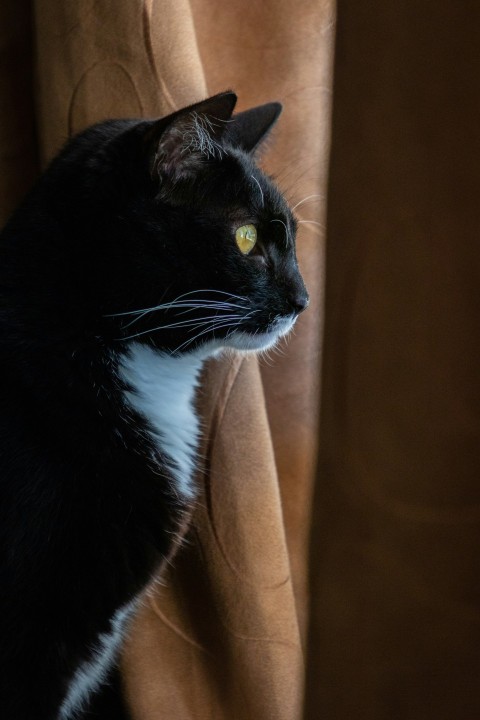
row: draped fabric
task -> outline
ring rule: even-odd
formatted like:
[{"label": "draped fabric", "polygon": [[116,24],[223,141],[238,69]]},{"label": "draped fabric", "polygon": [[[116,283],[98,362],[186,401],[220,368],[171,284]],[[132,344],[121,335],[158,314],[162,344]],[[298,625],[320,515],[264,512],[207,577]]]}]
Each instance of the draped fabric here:
[{"label": "draped fabric", "polygon": [[234,89],[239,96],[238,111],[273,99],[284,103],[284,112],[264,156],[264,169],[273,175],[303,221],[298,236],[300,264],[312,297],[311,308],[299,319],[293,339],[275,355],[259,364],[255,358],[211,362],[206,370],[198,403],[205,428],[204,462],[199,475],[200,496],[189,533],[170,570],[152,586],[131,629],[121,661],[124,694],[134,720],[154,718],[228,720],[291,720],[301,715],[307,606],[307,567],[310,507],[317,435],[319,356],[321,317],[324,205],[328,142],[333,11],[331,3],[306,0],[296,3],[280,0],[249,3],[218,0],[116,0],[69,2],[58,0],[3,0],[0,12],[4,15],[1,119],[2,214],[7,215],[38,172],[71,134],[94,122],[110,117],[159,117],[222,90]]},{"label": "draped fabric", "polygon": [[[123,692],[133,720],[392,720],[472,720],[480,716],[480,589],[476,555],[480,537],[479,491],[480,439],[478,354],[479,221],[478,42],[480,7],[476,3],[375,0],[338,2],[333,66],[334,0],[81,0],[1,0],[0,11],[0,216],[5,220],[47,162],[72,133],[107,117],[157,117],[230,87],[238,93],[240,110],[271,100],[280,100],[285,108],[262,162],[287,196],[300,220],[297,254],[312,300],[287,345],[268,359],[240,358],[211,361],[205,371],[198,403],[205,429],[198,480],[200,493],[186,540],[166,573],[152,584],[132,625],[120,661]],[[331,156],[328,170],[332,74],[334,78]],[[327,223],[325,300],[323,240]]]}]

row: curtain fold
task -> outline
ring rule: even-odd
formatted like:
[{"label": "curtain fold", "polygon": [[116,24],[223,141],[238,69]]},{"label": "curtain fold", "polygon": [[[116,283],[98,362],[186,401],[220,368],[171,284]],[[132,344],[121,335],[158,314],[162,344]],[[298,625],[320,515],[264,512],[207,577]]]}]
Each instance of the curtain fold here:
[{"label": "curtain fold", "polygon": [[[124,688],[133,720],[150,718],[228,720],[292,720],[300,717],[303,681],[303,650],[307,613],[307,544],[317,431],[319,352],[321,322],[324,204],[329,121],[332,3],[303,0],[295,4],[282,0],[251,3],[210,0],[89,0],[79,3],[58,0],[6,1],[8,10],[3,81],[0,91],[15,111],[14,121],[2,111],[3,150],[14,135],[32,162],[29,180],[35,175],[37,153],[43,167],[72,133],[107,117],[156,117],[230,87],[239,94],[239,110],[274,99],[282,102],[285,109],[265,156],[265,169],[273,174],[303,221],[298,234],[299,259],[312,297],[311,309],[301,319],[287,349],[259,366],[256,360],[212,362],[206,373],[199,402],[206,425],[205,466],[199,476],[201,494],[189,537],[169,573],[152,587],[135,622],[122,658]],[[25,98],[32,110],[25,112],[12,79],[12,57],[25,48],[23,77],[34,74],[34,85]],[[30,183],[15,185],[18,168],[7,168],[5,217]],[[26,16],[20,22],[13,9],[21,4]],[[28,137],[28,128],[36,130],[37,148]],[[7,35],[20,23],[18,38]],[[26,125],[17,122],[24,112]]]},{"label": "curtain fold", "polygon": [[239,93],[239,110],[272,98],[283,102],[284,108],[271,147],[265,154],[264,168],[272,174],[290,202],[300,220],[297,247],[300,266],[311,296],[311,305],[296,324],[294,336],[271,363],[261,363],[261,370],[283,506],[285,529],[292,571],[292,578],[301,635],[305,636],[307,612],[307,561],[312,485],[316,459],[321,334],[323,313],[323,272],[325,205],[331,95],[331,71],[333,44],[334,2],[330,0],[265,0],[261,3],[217,0],[191,0],[199,48],[209,92],[216,92],[228,87],[234,87]]},{"label": "curtain fold", "polygon": [[285,109],[263,161],[300,217],[297,254],[313,301],[281,355],[259,363],[253,358],[209,362],[198,403],[206,426],[200,497],[186,542],[166,574],[152,585],[136,618],[121,659],[123,687],[133,720],[300,720],[430,720],[472,720],[480,716],[480,584],[476,558],[480,537],[478,468],[480,464],[478,289],[480,285],[478,35],[480,7],[477,3],[370,0],[358,3],[339,0],[335,45],[335,89],[328,194],[328,233],[322,392],[319,402],[323,315],[323,255],[332,76],[334,0],[265,0],[248,4],[240,0],[84,0],[2,0],[0,14],[0,215],[4,222],[39,171],[72,133],[106,117],[156,117],[229,87],[239,94],[239,110],[270,100],[281,100]]},{"label": "curtain fold", "polygon": [[48,161],[70,135],[95,122],[114,117],[160,117],[206,96],[206,87],[188,0],[177,0],[118,2],[89,0],[79,3],[65,3],[58,0],[33,0],[34,21],[37,121],[42,162]]},{"label": "curtain fold", "polygon": [[261,380],[255,359],[210,363],[204,378],[203,417],[209,428],[202,454],[206,458],[203,495],[196,512],[187,545],[177,557],[171,570],[149,594],[130,634],[122,662],[128,700],[134,719],[142,720],[153,717],[186,718],[291,720],[300,714],[303,677],[303,661],[293,595],[273,451],[263,398]]}]

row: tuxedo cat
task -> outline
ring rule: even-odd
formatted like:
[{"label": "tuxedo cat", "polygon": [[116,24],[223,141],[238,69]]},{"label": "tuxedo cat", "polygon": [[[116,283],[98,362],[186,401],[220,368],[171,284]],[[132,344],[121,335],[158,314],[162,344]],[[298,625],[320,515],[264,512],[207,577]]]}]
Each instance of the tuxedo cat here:
[{"label": "tuxedo cat", "polygon": [[[172,554],[185,511],[195,498],[194,471],[199,425],[192,402],[203,361],[225,350],[262,351],[288,332],[309,301],[295,255],[295,220],[280,192],[255,164],[254,153],[278,117],[282,106],[273,102],[232,116],[237,96],[228,91],[157,120],[112,120],[96,125],[69,141],[5,228],[0,238],[0,717],[4,720],[66,720],[89,716],[112,667],[125,629],[150,578]],[[95,716],[120,718],[120,709],[99,701]]]}]

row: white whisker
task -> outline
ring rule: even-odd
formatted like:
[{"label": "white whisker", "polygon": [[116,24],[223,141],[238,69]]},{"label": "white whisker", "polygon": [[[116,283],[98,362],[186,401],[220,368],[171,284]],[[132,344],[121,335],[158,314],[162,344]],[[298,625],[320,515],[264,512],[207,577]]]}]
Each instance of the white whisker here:
[{"label": "white whisker", "polygon": [[264,196],[263,191],[257,179],[252,175],[251,174],[252,179],[256,182],[260,191],[262,200],[262,206],[264,206]]},{"label": "white whisker", "polygon": [[319,194],[313,194],[304,198],[298,202],[291,208],[292,212],[298,207],[302,205],[304,203],[312,199],[317,198],[323,198],[323,196]]},{"label": "white whisker", "polygon": [[278,222],[282,224],[285,229],[285,235],[286,235],[285,239],[285,243],[287,250],[289,246],[289,236],[287,227],[283,221],[279,219],[274,219],[269,222]]},{"label": "white whisker", "polygon": [[176,314],[180,315],[197,310],[205,309],[222,311],[234,309],[237,310],[248,310],[249,306],[241,305],[234,303],[230,303],[211,301],[205,301],[198,303],[193,303],[185,301],[180,301],[177,303],[166,304],[165,306],[158,306],[141,311],[136,317],[124,326],[124,329],[136,323],[146,315],[152,312],[163,310],[173,310],[186,308],[188,309]]},{"label": "white whisker", "polygon": [[[219,329],[232,325],[232,330],[242,324],[245,320],[258,312],[258,310],[253,310],[242,317],[232,324],[231,319],[224,322],[223,318],[219,318],[219,322],[215,323],[216,322],[211,323],[210,326],[204,329],[194,337],[187,340],[170,353],[175,354],[189,344],[193,343],[196,339],[209,332],[214,332]],[[227,335],[227,336],[231,334],[231,330]]]},{"label": "white whisker", "polygon": [[227,310],[232,309],[243,309],[248,310],[250,306],[236,303],[221,302],[211,301],[203,301],[205,302],[193,303],[186,303],[182,305],[179,304],[178,307],[183,307],[190,308],[178,314],[184,314],[193,310],[191,309],[202,309],[206,308],[215,309],[223,309]]},{"label": "white whisker", "polygon": [[[194,294],[203,293],[211,293],[220,294],[243,301],[248,301],[248,298],[223,291],[210,289],[199,289],[182,294],[170,302],[148,308],[104,315],[104,317],[116,317],[144,313],[159,309],[167,309],[173,307],[183,299]],[[200,299],[199,302],[213,303],[218,301],[204,299]]]},{"label": "white whisker", "polygon": [[312,224],[318,226],[323,230],[325,229],[323,225],[320,222],[312,220],[299,220],[298,223],[301,224]]},{"label": "white whisker", "polygon": [[122,338],[117,338],[117,340],[129,340],[143,335],[150,334],[159,330],[170,329],[181,327],[194,329],[206,324],[211,324],[214,320],[227,321],[241,319],[247,316],[239,315],[215,315],[202,318],[198,320],[194,319],[186,320],[159,326]]},{"label": "white whisker", "polygon": [[[230,326],[232,322],[228,321],[223,323],[211,323],[210,326],[204,329],[199,333],[192,338],[188,339],[179,346],[172,351],[171,350],[171,354],[176,354],[186,346],[187,346],[203,335],[209,332],[214,332],[219,329]],[[243,319],[234,323],[235,326],[241,324]]]}]

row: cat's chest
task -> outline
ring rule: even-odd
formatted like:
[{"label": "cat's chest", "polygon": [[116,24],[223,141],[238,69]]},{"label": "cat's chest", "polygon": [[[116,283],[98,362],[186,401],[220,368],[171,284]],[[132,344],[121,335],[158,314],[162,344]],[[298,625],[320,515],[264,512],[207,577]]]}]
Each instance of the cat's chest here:
[{"label": "cat's chest", "polygon": [[194,395],[203,361],[193,356],[173,357],[134,342],[121,358],[119,364],[119,375],[129,388],[124,391],[125,402],[147,421],[147,431],[159,452],[165,457],[178,492],[187,497],[191,497],[194,493],[192,478],[194,472],[199,432],[199,421],[193,405]]}]

